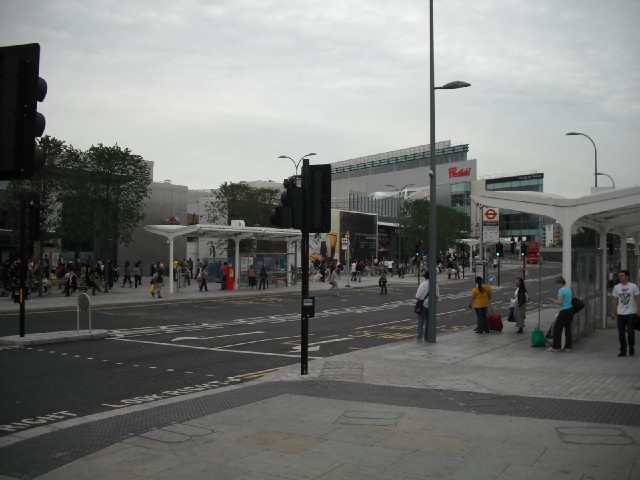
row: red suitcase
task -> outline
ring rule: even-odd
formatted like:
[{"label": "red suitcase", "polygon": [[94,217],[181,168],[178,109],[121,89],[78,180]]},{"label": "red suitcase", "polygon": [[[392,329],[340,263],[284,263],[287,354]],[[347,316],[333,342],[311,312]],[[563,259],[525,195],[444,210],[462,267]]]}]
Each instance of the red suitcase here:
[{"label": "red suitcase", "polygon": [[492,314],[488,314],[488,321],[490,330],[495,331],[501,332],[503,329],[503,323],[501,319],[501,315],[494,313],[490,313]]}]

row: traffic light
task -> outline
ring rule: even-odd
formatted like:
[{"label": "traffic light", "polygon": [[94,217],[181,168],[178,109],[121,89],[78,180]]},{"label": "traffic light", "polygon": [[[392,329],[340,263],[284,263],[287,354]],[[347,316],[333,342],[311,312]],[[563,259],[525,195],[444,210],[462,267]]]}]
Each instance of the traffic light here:
[{"label": "traffic light", "polygon": [[27,220],[28,238],[32,241],[36,241],[40,239],[41,217],[41,207],[37,204],[31,201],[28,205],[27,216],[28,216]]},{"label": "traffic light", "polygon": [[0,48],[0,179],[28,178],[39,171],[44,164],[44,154],[36,145],[36,137],[42,136],[45,128],[45,117],[37,111],[37,103],[43,101],[47,92],[47,84],[39,75],[40,44],[28,44]]},{"label": "traffic light", "polygon": [[305,196],[309,221],[309,233],[325,233],[331,230],[331,164],[321,164],[319,165],[310,165],[303,172]]},{"label": "traffic light", "polygon": [[303,220],[302,197],[302,188],[296,184],[300,177],[296,176],[292,176],[284,180],[283,185],[285,189],[281,194],[281,205],[272,210],[270,219],[272,224],[279,228],[296,228],[301,229]]},{"label": "traffic light", "polygon": [[512,240],[511,244],[510,245],[510,252],[513,256],[515,253],[515,249],[516,245],[515,240]]},{"label": "traffic light", "polygon": [[501,243],[497,243],[496,246],[496,257],[502,257],[503,255],[503,244]]},{"label": "traffic light", "polygon": [[420,244],[415,244],[415,256],[418,257],[420,256],[421,252],[420,248]]},{"label": "traffic light", "polygon": [[520,253],[521,251],[521,257],[523,258],[526,256],[527,252],[527,245],[525,242],[521,242],[521,248]]}]

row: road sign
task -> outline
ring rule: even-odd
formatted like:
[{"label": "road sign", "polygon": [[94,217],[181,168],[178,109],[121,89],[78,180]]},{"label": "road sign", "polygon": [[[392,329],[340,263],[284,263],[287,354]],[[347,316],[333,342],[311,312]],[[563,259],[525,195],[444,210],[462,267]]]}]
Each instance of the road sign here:
[{"label": "road sign", "polygon": [[494,222],[497,224],[499,221],[499,209],[497,208],[489,208],[483,211],[483,220],[485,223],[490,222]]}]

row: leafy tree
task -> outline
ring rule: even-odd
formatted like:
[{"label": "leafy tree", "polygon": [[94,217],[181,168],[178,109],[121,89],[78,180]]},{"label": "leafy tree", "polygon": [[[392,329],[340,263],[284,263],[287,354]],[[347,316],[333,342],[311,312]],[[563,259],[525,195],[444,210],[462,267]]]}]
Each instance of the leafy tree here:
[{"label": "leafy tree", "polygon": [[[422,244],[422,250],[426,251],[428,246],[429,230],[429,201],[425,199],[419,199],[414,201],[404,202],[398,217],[400,228],[399,232],[406,245],[410,245]],[[438,251],[443,250],[455,244],[460,239],[468,236],[469,216],[449,207],[438,205],[436,210],[437,214],[437,237],[436,241]]]},{"label": "leafy tree", "polygon": [[240,219],[244,220],[246,226],[270,226],[270,213],[273,206],[277,204],[279,200],[280,190],[273,188],[265,188],[253,187],[244,182],[236,183],[224,182],[217,191],[212,191],[214,199],[205,207],[210,223],[225,224],[229,225],[231,220]]},{"label": "leafy tree", "polygon": [[[270,212],[279,202],[280,190],[275,188],[269,188],[253,187],[244,182],[236,183],[224,182],[217,191],[212,191],[213,199],[204,207],[209,223],[230,225],[231,220],[240,219],[245,221],[245,226],[270,226]],[[268,244],[261,242],[255,243],[250,240],[241,241],[241,250],[251,251],[257,248],[266,251]],[[219,247],[226,246],[229,256],[234,253],[235,243],[231,241],[218,242]],[[210,246],[215,250],[216,246]]]},{"label": "leafy tree", "polygon": [[81,243],[94,246],[98,257],[105,255],[113,258],[118,241],[127,245],[132,239],[133,230],[143,218],[144,200],[150,196],[151,173],[141,156],[131,154],[130,150],[118,146],[108,147],[98,144],[84,153],[52,137],[46,136],[39,141],[46,158],[45,167],[31,179],[13,182],[8,189],[13,202],[18,202],[27,195],[31,198],[35,198],[42,207],[41,236],[62,239],[68,245],[73,245],[77,252]]},{"label": "leafy tree", "polygon": [[[69,156],[77,155],[77,151],[71,146],[67,145],[62,141],[49,136],[39,139],[39,146],[44,151],[45,163],[41,171],[30,178],[21,180],[13,180],[7,188],[8,202],[11,206],[7,216],[9,226],[13,228],[17,235],[20,224],[19,214],[20,210],[20,202],[27,201],[40,208],[40,228],[36,237],[43,241],[58,237],[57,228],[59,223],[61,208],[61,200],[60,193],[65,190],[65,172],[60,170],[66,163]],[[35,256],[39,257],[39,252],[34,252]]]}]

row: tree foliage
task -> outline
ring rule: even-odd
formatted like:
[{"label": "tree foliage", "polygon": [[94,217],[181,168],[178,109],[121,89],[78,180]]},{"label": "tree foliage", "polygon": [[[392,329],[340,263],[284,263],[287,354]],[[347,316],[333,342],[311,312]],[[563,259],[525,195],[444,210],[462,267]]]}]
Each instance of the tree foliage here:
[{"label": "tree foliage", "polygon": [[[204,207],[209,223],[230,225],[231,220],[244,220],[246,226],[254,227],[255,226],[270,227],[270,212],[279,202],[280,190],[276,188],[253,187],[244,182],[236,183],[224,182],[217,191],[212,191],[213,199]],[[266,251],[267,247],[262,241],[257,246],[251,241],[242,241],[241,250],[250,251],[258,248],[262,251]],[[233,255],[235,242],[217,242],[218,247],[226,246],[228,254]]]},{"label": "tree foliage", "polygon": [[246,226],[270,226],[270,211],[279,201],[280,192],[278,189],[253,187],[244,182],[236,183],[224,182],[217,191],[212,191],[213,199],[205,208],[210,223],[223,224],[229,225],[231,220],[239,219],[244,220]]},{"label": "tree foliage", "polygon": [[[421,244],[423,253],[427,251],[429,235],[429,201],[425,199],[420,199],[404,203],[399,213],[398,218],[400,227],[399,234],[408,246]],[[460,239],[468,236],[469,219],[467,215],[449,207],[437,205],[437,249],[440,251],[455,245]]]},{"label": "tree foliage", "polygon": [[143,158],[117,146],[109,147],[99,144],[83,152],[53,137],[45,136],[38,142],[45,153],[45,165],[39,173],[30,179],[12,182],[8,190],[13,201],[18,202],[26,196],[37,199],[42,208],[41,237],[63,238],[67,244],[86,242],[92,245],[99,256],[106,255],[113,256],[116,243],[128,244],[132,239],[133,230],[144,217],[145,199],[150,197],[150,172]]}]

